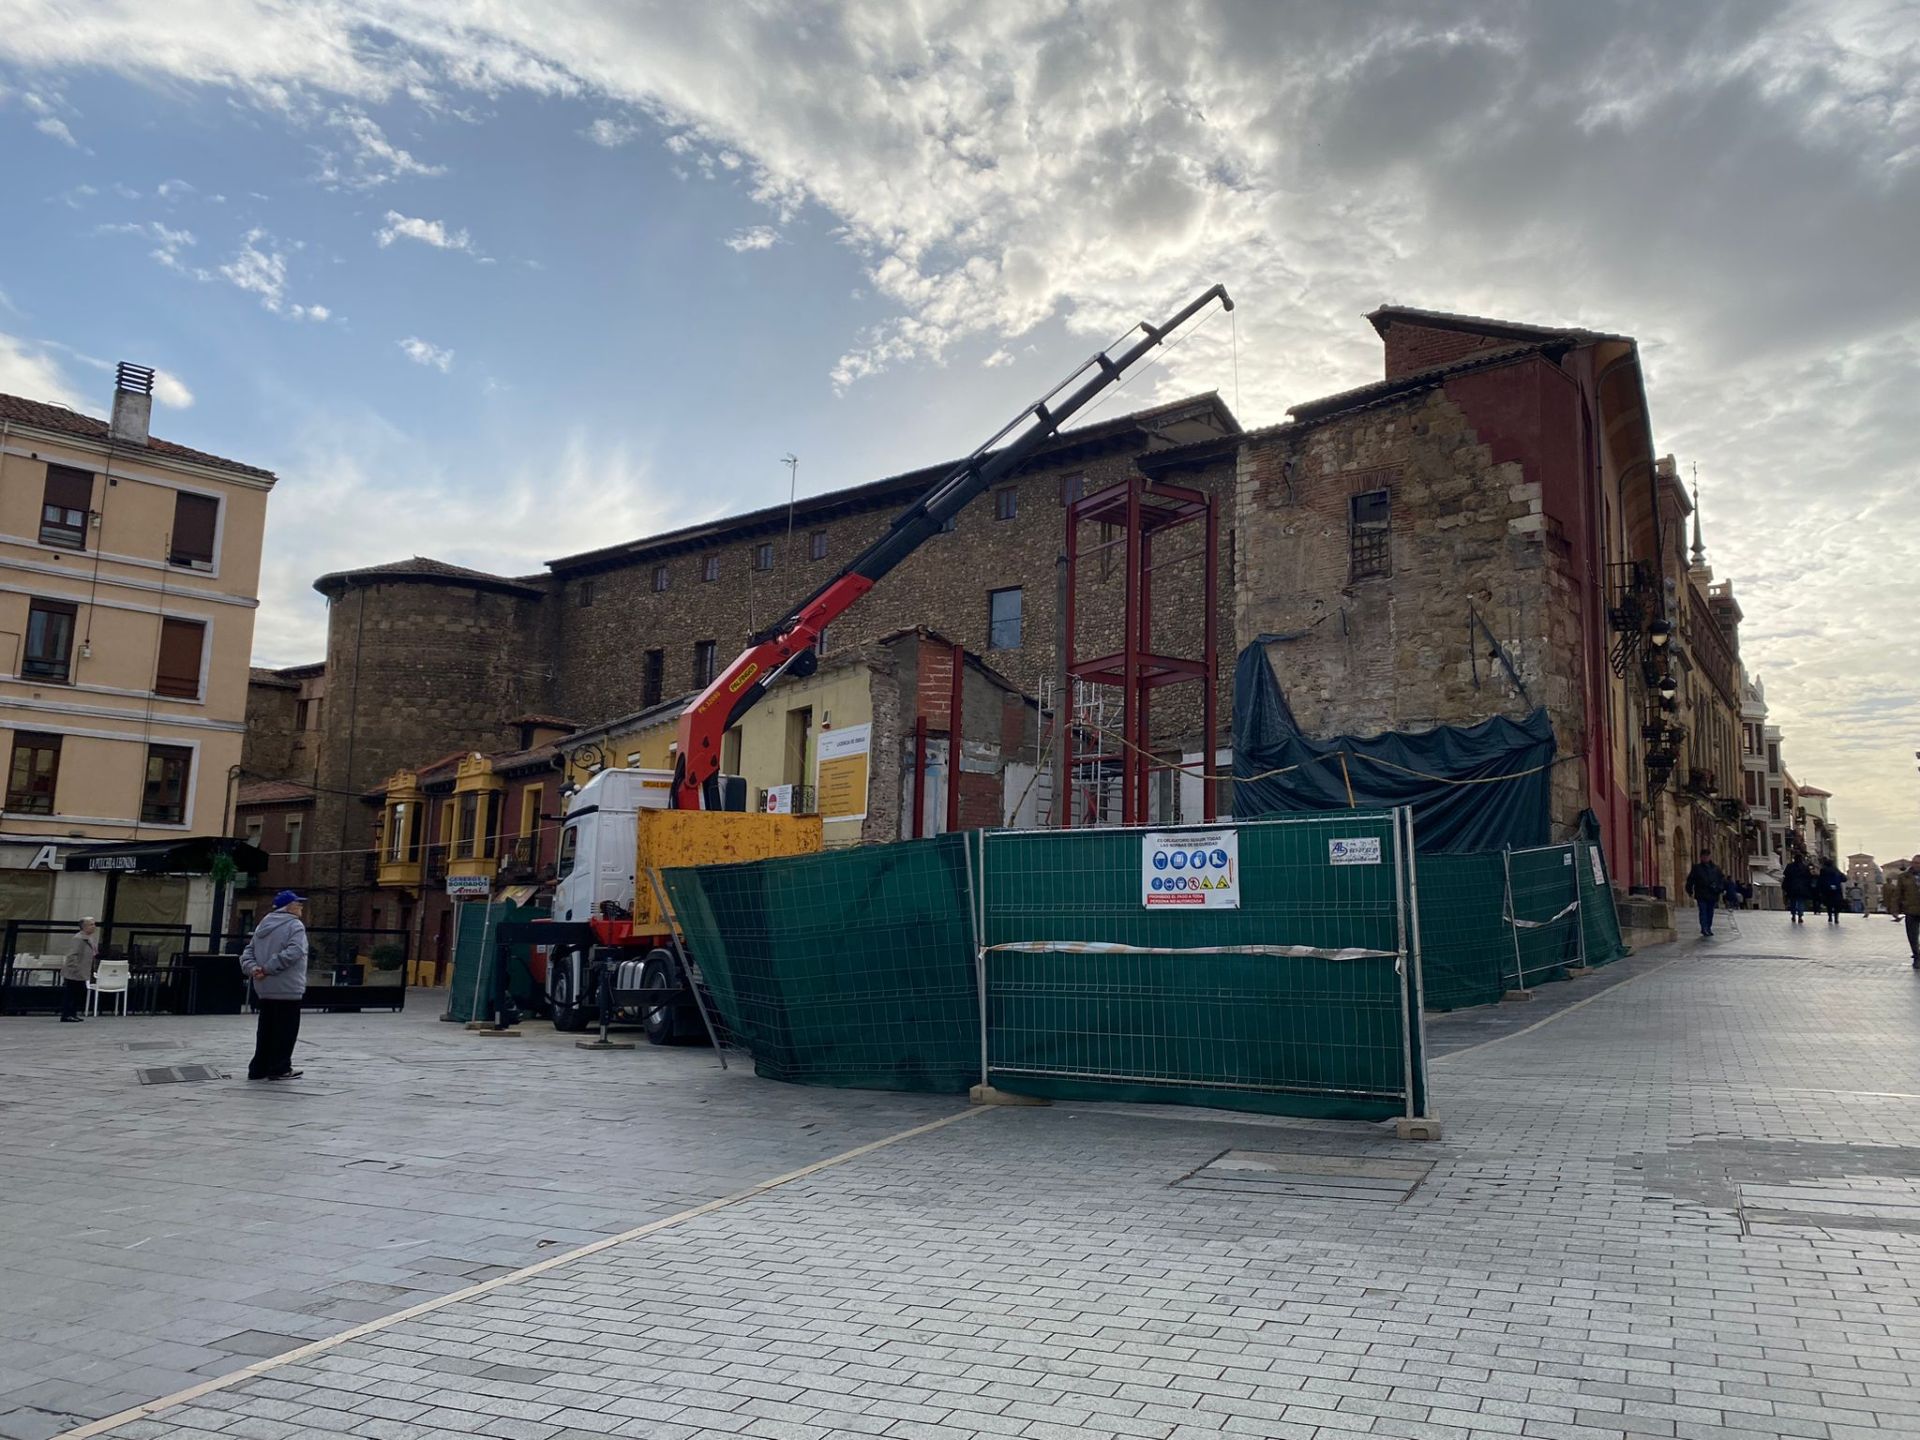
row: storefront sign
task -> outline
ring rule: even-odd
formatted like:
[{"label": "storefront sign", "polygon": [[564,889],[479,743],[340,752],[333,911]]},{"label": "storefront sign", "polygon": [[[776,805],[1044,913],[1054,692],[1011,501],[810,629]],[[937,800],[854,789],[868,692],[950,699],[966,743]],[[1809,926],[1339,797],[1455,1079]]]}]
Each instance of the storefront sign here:
[{"label": "storefront sign", "polygon": [[1169,907],[1239,909],[1237,829],[1214,831],[1147,832],[1142,838],[1142,898],[1145,908]]},{"label": "storefront sign", "polygon": [[453,900],[474,899],[490,899],[492,886],[491,878],[484,875],[448,875],[445,880],[446,892]]},{"label": "storefront sign", "polygon": [[821,731],[818,737],[816,753],[816,790],[817,810],[823,820],[860,820],[865,818],[868,799],[871,725],[862,724]]}]

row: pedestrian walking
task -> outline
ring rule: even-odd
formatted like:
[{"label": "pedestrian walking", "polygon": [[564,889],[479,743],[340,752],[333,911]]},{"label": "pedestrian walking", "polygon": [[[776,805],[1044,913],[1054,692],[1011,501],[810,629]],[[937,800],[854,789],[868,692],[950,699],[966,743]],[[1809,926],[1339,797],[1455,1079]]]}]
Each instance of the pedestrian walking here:
[{"label": "pedestrian walking", "polygon": [[292,1068],[292,1055],[297,1041],[308,966],[308,940],[303,920],[305,899],[290,889],[276,893],[273,910],[260,921],[238,959],[242,970],[252,980],[258,1017],[256,1047],[248,1069],[248,1079],[274,1081],[300,1078],[302,1072]]},{"label": "pedestrian walking", "polygon": [[84,1006],[87,984],[92,978],[99,947],[95,920],[90,917],[82,919],[64,958],[62,970],[62,1006],[59,1020],[64,1023],[80,1023],[83,1018],[79,1012]]},{"label": "pedestrian walking", "polygon": [[1889,864],[1884,871],[1881,889],[1881,901],[1883,910],[1895,924],[1900,924],[1902,919],[1896,900],[1900,879],[1907,869],[1906,862],[1897,860]]},{"label": "pedestrian walking", "polygon": [[1715,908],[1727,884],[1726,878],[1714,862],[1710,850],[1703,850],[1698,861],[1689,872],[1684,883],[1685,892],[1698,904],[1700,932],[1703,937],[1712,937]]},{"label": "pedestrian walking", "polygon": [[1900,872],[1896,880],[1893,904],[1895,914],[1904,919],[1906,935],[1912,955],[1913,968],[1920,971],[1920,855],[1916,855],[1905,870]]},{"label": "pedestrian walking", "polygon": [[1845,878],[1831,857],[1825,857],[1822,861],[1820,870],[1816,878],[1816,888],[1820,904],[1825,911],[1830,925],[1839,925],[1842,908],[1844,903]]},{"label": "pedestrian walking", "polygon": [[1808,903],[1814,896],[1814,874],[1804,860],[1796,858],[1785,867],[1782,878],[1782,891],[1793,924],[1803,924],[1805,911]]}]

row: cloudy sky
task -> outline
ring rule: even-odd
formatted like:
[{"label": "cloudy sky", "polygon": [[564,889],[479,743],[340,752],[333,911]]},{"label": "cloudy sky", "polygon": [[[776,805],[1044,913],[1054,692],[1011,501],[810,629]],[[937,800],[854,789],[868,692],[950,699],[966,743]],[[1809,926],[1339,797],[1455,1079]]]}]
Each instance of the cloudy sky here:
[{"label": "cloudy sky", "polygon": [[960,454],[1123,325],[1224,280],[1240,303],[1135,383],[1118,405],[1218,387],[1250,425],[1279,420],[1287,405],[1377,377],[1380,349],[1361,315],[1384,301],[1631,332],[1643,341],[1660,447],[1699,469],[1712,561],[1740,587],[1746,657],[1762,674],[1796,774],[1833,790],[1847,848],[1920,850],[1920,468],[1912,441],[1920,376],[1920,25],[1900,0],[1615,4],[1107,3],[643,4],[630,0],[88,0],[0,0],[0,388],[100,409],[116,358],[161,366],[159,434],[277,469],[257,656],[273,664],[315,657],[324,625],[313,575],[416,552],[521,572],[554,555],[783,497],[791,451],[804,494]]}]

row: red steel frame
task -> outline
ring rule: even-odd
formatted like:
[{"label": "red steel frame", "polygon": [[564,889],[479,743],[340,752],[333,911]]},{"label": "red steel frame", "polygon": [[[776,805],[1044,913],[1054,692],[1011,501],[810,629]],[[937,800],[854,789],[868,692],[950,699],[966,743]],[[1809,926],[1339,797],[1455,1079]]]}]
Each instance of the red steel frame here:
[{"label": "red steel frame", "polygon": [[[1202,687],[1202,769],[1210,773],[1215,758],[1217,641],[1218,527],[1214,498],[1206,492],[1146,481],[1138,475],[1121,484],[1103,488],[1069,504],[1066,511],[1066,557],[1069,577],[1065,618],[1066,672],[1070,680],[1118,687],[1122,698],[1122,743],[1110,746],[1102,736],[1099,753],[1081,759],[1120,761],[1122,777],[1122,824],[1145,824],[1149,816],[1150,712],[1152,692],[1167,685],[1199,681]],[[1152,652],[1155,540],[1172,530],[1196,524],[1204,530],[1202,655],[1198,660]],[[1123,548],[1125,599],[1121,650],[1082,660],[1076,655],[1079,575],[1077,566],[1083,553],[1097,553],[1116,545]],[[1074,763],[1072,693],[1056,701],[1067,721],[1060,730],[1070,791]],[[1079,543],[1080,527],[1087,522],[1119,525],[1117,538],[1083,551]],[[1211,780],[1202,784],[1204,821],[1216,819],[1215,793]],[[1071,795],[1061,798],[1065,825],[1073,824]]]}]

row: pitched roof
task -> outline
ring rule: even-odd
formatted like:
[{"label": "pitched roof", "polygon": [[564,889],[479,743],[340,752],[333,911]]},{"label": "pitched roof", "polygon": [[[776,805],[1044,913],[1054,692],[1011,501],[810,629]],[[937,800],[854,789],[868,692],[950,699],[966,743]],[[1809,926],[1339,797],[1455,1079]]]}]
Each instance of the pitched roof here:
[{"label": "pitched roof", "polygon": [[295,782],[275,779],[251,779],[242,781],[237,789],[236,802],[238,806],[312,802],[317,794],[312,787]]},{"label": "pitched roof", "polygon": [[516,726],[527,725],[543,728],[557,728],[571,731],[576,728],[576,722],[562,717],[538,714],[528,714],[514,718],[506,723]]},{"label": "pitched roof", "polygon": [[1576,327],[1544,326],[1470,315],[1383,304],[1365,317],[1383,337],[1395,322],[1403,322],[1431,329],[1443,329],[1519,342],[1534,343],[1557,339],[1586,343],[1601,341],[1630,341],[1631,337]]},{"label": "pitched roof", "polygon": [[284,676],[274,669],[259,667],[249,667],[249,684],[292,691],[299,689],[298,681]]},{"label": "pitched roof", "polygon": [[[104,443],[111,439],[107,421],[56,405],[9,394],[0,394],[0,419],[15,424]],[[126,451],[185,461],[273,482],[277,477],[271,471],[156,438],[152,438],[143,446],[127,443]]]},{"label": "pitched roof", "polygon": [[1290,407],[1288,413],[1296,423],[1312,422],[1390,401],[1403,395],[1432,387],[1455,375],[1507,365],[1532,355],[1546,353],[1548,344],[1536,342],[1479,350],[1453,360],[1407,372],[1392,378],[1319,398]]},{"label": "pitched roof", "polygon": [[[783,529],[788,524],[789,507],[777,505],[547,561],[550,570],[560,572],[628,562],[651,553],[678,549],[771,526]],[[1130,431],[1179,420],[1184,412],[1211,411],[1231,433],[1242,428],[1216,392],[1209,391],[1059,432],[1035,456],[1122,436]],[[953,460],[799,500],[792,509],[795,521],[819,519],[844,511],[871,508],[897,496],[915,496],[952,470],[959,461]]]},{"label": "pitched roof", "polygon": [[325,574],[314,581],[313,588],[324,594],[347,587],[353,581],[414,580],[432,583],[460,585],[537,598],[544,597],[547,592],[541,585],[479,571],[422,556],[415,556],[408,559]]}]

